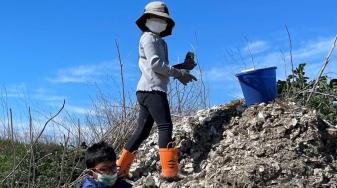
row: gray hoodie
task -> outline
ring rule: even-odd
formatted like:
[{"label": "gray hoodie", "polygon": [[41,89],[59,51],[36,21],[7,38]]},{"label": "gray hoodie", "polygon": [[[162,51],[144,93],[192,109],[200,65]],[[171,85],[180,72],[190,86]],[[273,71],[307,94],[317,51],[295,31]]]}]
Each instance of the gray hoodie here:
[{"label": "gray hoodie", "polygon": [[169,76],[177,77],[181,76],[181,72],[179,70],[169,66],[168,55],[168,51],[166,42],[158,35],[151,32],[144,32],[141,37],[139,43],[139,66],[141,73],[141,77],[138,83],[137,87],[137,91],[158,91],[167,92],[167,86],[169,82]]}]

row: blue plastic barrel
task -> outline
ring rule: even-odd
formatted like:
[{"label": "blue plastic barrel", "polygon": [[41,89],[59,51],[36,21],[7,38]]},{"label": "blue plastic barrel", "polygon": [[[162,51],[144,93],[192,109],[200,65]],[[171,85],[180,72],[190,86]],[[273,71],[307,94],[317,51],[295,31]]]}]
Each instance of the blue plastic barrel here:
[{"label": "blue plastic barrel", "polygon": [[267,68],[257,69],[240,73],[235,75],[238,79],[240,83],[241,87],[246,103],[247,106],[264,102],[266,103],[271,101],[274,100],[277,95],[276,74],[276,68],[278,67],[269,67]]}]

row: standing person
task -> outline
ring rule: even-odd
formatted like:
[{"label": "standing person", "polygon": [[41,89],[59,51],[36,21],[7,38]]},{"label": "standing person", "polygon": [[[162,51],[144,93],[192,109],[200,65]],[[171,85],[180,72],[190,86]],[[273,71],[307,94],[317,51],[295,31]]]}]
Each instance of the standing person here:
[{"label": "standing person", "polygon": [[169,15],[167,6],[162,2],[158,1],[154,1],[145,6],[144,14],[135,22],[142,32],[139,43],[139,67],[141,72],[141,76],[137,86],[136,96],[140,107],[136,130],[123,149],[117,162],[119,170],[119,176],[124,177],[128,177],[130,167],[135,156],[135,152],[141,144],[149,135],[154,122],[158,125],[159,139],[159,146],[160,162],[162,170],[162,177],[169,179],[177,177],[178,171],[178,151],[172,143],[172,128],[173,128],[167,94],[167,87],[171,76],[175,78],[185,85],[193,80],[197,80],[193,75],[188,72],[196,66],[191,56],[191,51],[187,55],[184,63],[173,66],[169,66],[168,55],[168,48],[166,43],[162,38],[171,35],[175,23]]}]

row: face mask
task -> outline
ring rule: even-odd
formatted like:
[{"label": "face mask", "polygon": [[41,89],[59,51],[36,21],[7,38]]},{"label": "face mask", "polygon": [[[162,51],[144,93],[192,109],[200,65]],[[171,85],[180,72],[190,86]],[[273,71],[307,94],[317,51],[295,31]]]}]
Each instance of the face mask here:
[{"label": "face mask", "polygon": [[167,22],[165,20],[158,18],[149,18],[151,19],[147,19],[146,24],[145,24],[148,29],[153,32],[157,34],[161,34],[160,33],[166,30],[167,26]]},{"label": "face mask", "polygon": [[116,173],[113,175],[112,176],[100,174],[101,173],[96,173],[97,175],[97,179],[95,180],[103,185],[108,186],[112,186],[116,183],[117,179],[117,173]]}]

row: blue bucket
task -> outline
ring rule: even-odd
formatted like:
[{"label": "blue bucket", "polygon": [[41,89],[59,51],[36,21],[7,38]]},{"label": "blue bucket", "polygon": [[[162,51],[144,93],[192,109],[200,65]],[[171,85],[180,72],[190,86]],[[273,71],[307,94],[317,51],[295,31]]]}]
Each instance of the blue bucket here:
[{"label": "blue bucket", "polygon": [[257,69],[240,73],[235,75],[238,79],[240,83],[241,87],[247,106],[264,102],[269,102],[275,99],[277,95],[276,76],[276,68],[278,67],[267,67],[269,68]]}]

